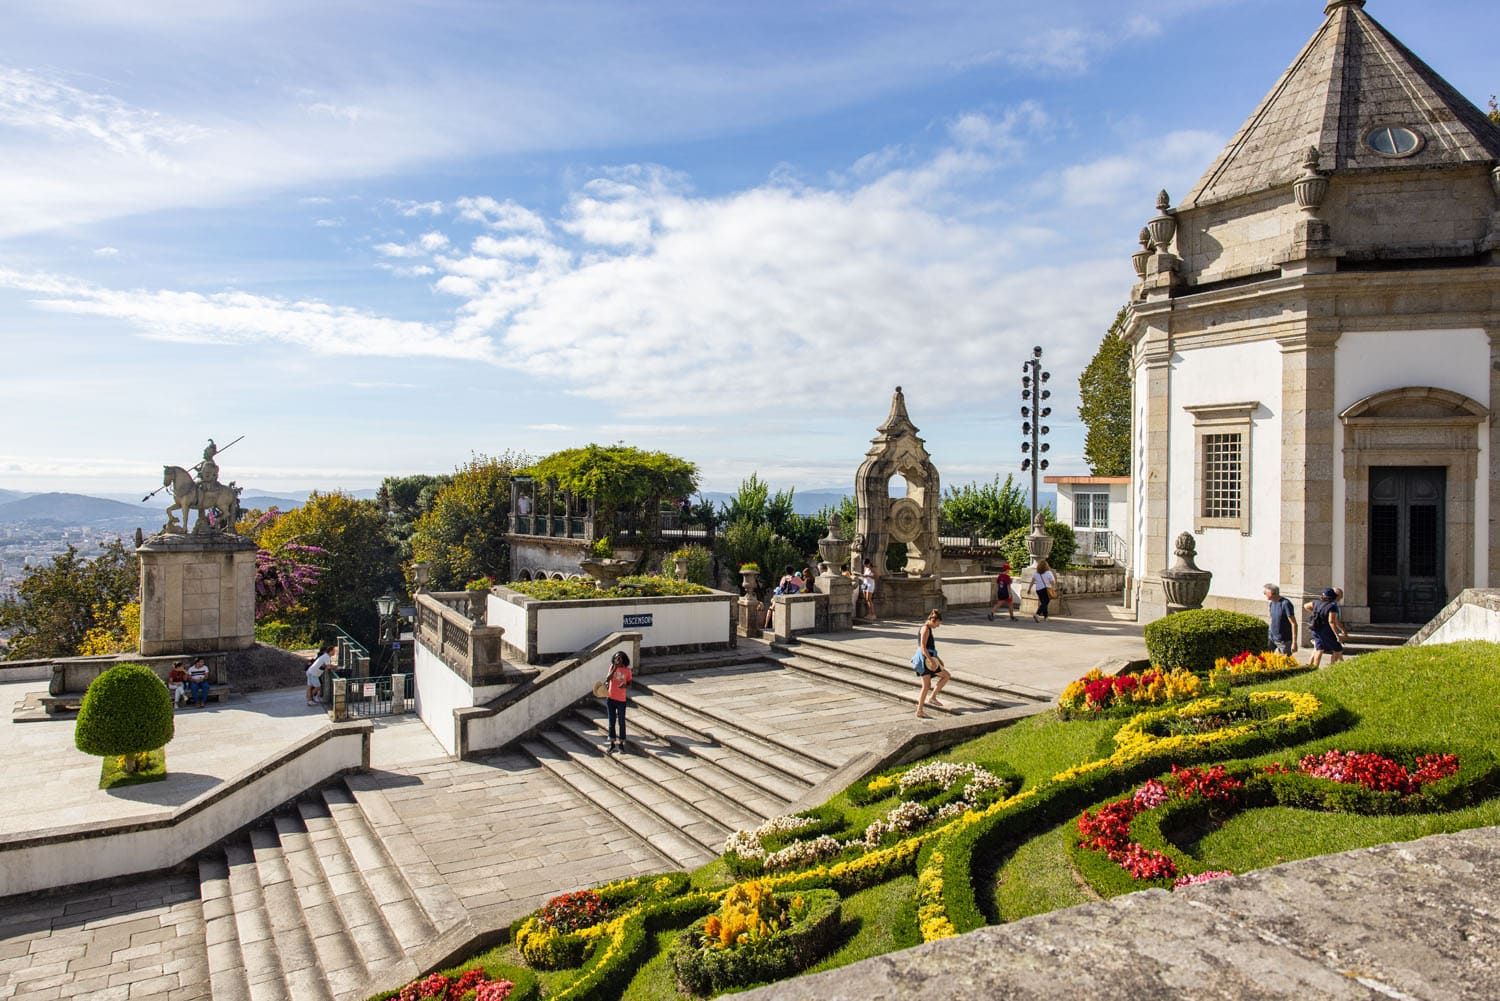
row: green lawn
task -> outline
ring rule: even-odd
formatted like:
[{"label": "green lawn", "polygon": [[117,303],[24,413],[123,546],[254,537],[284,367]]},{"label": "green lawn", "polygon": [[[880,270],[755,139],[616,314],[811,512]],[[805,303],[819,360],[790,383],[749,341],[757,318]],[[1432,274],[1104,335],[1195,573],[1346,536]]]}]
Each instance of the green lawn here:
[{"label": "green lawn", "polygon": [[[1308,744],[1247,760],[1293,762],[1304,753],[1331,748],[1351,749],[1392,743],[1463,755],[1479,747],[1500,756],[1500,645],[1472,643],[1371,653],[1319,671],[1250,687],[1309,691],[1348,709],[1351,723],[1343,730]],[[1500,789],[1474,807],[1446,813],[1378,817],[1274,807],[1241,812],[1216,829],[1197,832],[1181,847],[1208,867],[1242,872],[1292,859],[1484,825],[1500,825]],[[1072,821],[1035,832],[975,863],[974,876],[982,908],[991,921],[1006,922],[1099,898],[1072,866],[1066,848]],[[1059,771],[1109,754],[1123,719],[1062,722],[1049,712],[959,745],[936,757],[1005,766],[1023,776],[1024,787],[1033,787]],[[826,970],[915,944],[919,939],[915,911],[915,877],[905,874],[847,897],[843,903],[845,935],[835,952],[811,969]],[[675,931],[657,934],[654,955],[638,970],[623,997],[635,999],[679,999],[667,952]],[[857,808],[841,793],[830,802],[846,816],[845,838],[891,807],[889,802]],[[733,881],[721,861],[693,873],[694,888],[722,887]],[[569,973],[542,974],[542,990],[564,985]],[[517,957],[507,946],[488,955],[491,962],[513,963]]]}]

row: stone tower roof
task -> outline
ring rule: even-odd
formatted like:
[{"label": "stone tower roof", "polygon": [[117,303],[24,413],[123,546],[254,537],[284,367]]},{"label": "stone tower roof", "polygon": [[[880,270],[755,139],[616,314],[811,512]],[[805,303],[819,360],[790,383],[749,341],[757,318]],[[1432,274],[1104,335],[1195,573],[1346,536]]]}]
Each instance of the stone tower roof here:
[{"label": "stone tower roof", "polygon": [[[1364,11],[1365,0],[1331,0],[1326,7],[1326,20],[1181,205],[1189,209],[1292,183],[1301,172],[1302,159],[1310,146],[1320,149],[1323,170],[1340,171],[1441,166],[1500,161],[1500,132],[1483,113]],[[1405,126],[1417,132],[1426,142],[1414,155],[1398,158],[1379,155],[1365,145],[1365,136],[1377,126]]]}]

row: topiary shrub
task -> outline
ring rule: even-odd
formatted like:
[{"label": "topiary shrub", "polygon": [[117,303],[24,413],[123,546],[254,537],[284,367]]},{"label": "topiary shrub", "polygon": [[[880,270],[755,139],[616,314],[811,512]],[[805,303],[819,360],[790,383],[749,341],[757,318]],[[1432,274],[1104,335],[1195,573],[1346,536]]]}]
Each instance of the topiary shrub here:
[{"label": "topiary shrub", "polygon": [[93,681],[84,695],[75,725],[75,744],[81,752],[102,757],[120,756],[123,771],[129,775],[145,765],[149,753],[165,746],[174,736],[174,715],[171,695],[165,684],[146,666],[139,664],[121,664],[107,670]]},{"label": "topiary shrub", "polygon": [[1180,667],[1198,673],[1205,673],[1213,669],[1218,659],[1234,657],[1244,651],[1259,652],[1268,649],[1268,628],[1266,622],[1255,616],[1218,609],[1191,609],[1171,614],[1146,626],[1144,632],[1148,654],[1153,664],[1169,668]]},{"label": "topiary shrub", "polygon": [[[1076,535],[1070,526],[1049,520],[1046,525],[1046,530],[1053,540],[1053,546],[1048,558],[1049,565],[1058,570],[1071,565],[1077,549]],[[1009,532],[1000,542],[1002,552],[1015,571],[1030,565],[1031,559],[1027,546],[1026,540],[1032,528],[1028,525]]]}]

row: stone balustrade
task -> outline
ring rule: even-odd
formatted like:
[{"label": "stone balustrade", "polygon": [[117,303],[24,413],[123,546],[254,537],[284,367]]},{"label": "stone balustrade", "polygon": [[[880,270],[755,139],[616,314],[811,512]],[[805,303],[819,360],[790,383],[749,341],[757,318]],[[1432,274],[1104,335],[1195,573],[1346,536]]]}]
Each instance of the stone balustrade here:
[{"label": "stone balustrade", "polygon": [[419,592],[416,596],[416,623],[417,641],[472,687],[500,683],[503,671],[502,654],[503,628],[485,624],[485,592],[453,592]]}]

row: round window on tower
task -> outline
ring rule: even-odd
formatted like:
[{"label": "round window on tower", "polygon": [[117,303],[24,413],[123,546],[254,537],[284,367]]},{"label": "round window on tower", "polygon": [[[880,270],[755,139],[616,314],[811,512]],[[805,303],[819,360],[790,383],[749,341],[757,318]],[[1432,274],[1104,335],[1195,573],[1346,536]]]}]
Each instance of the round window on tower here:
[{"label": "round window on tower", "polygon": [[1420,151],[1424,144],[1422,136],[1412,129],[1402,126],[1379,126],[1366,133],[1365,143],[1370,150],[1382,156],[1394,158],[1408,157]]}]

